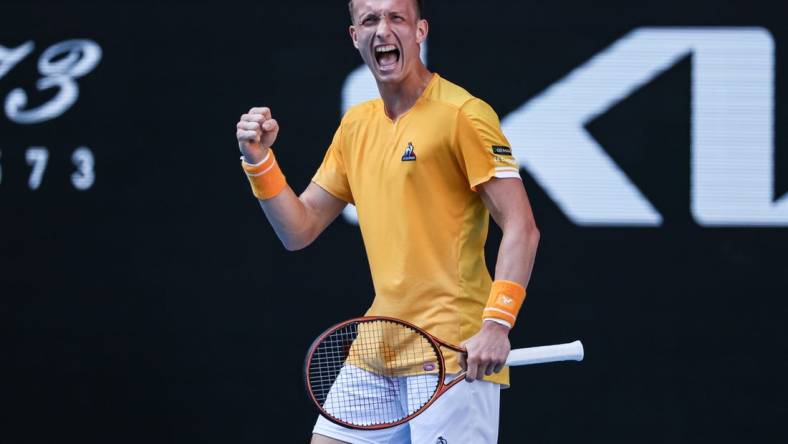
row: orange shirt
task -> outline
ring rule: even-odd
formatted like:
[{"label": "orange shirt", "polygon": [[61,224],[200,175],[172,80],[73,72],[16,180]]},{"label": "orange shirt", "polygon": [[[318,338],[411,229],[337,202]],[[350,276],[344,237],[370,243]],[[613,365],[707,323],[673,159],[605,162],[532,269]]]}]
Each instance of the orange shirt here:
[{"label": "orange shirt", "polygon": [[[390,316],[411,322],[447,342],[458,344],[475,334],[481,327],[483,309],[489,295],[491,280],[484,260],[484,246],[488,230],[489,214],[474,187],[493,178],[519,178],[519,167],[500,128],[500,122],[492,108],[463,89],[434,74],[422,95],[411,109],[394,122],[386,116],[382,99],[370,101],[351,108],[343,118],[324,159],[312,181],[336,197],[356,206],[375,289],[375,298],[366,315]],[[447,352],[447,372],[460,371],[455,354]],[[485,379],[504,384],[508,384],[508,371]]]}]

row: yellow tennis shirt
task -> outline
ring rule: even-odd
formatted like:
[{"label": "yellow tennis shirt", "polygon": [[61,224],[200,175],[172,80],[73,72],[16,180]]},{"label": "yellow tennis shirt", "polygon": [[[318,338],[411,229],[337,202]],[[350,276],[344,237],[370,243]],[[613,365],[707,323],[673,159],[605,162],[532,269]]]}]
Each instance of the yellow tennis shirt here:
[{"label": "yellow tennis shirt", "polygon": [[[474,187],[493,178],[519,178],[519,169],[493,108],[435,73],[422,95],[411,109],[394,121],[387,117],[382,100],[378,99],[355,106],[345,114],[321,165],[312,181],[332,195],[356,206],[375,289],[375,298],[366,315],[395,317],[413,323],[446,342],[459,344],[479,331],[482,321],[482,313],[490,291],[491,279],[485,263],[484,248],[490,216]],[[456,374],[459,370],[456,354],[447,352],[447,372]],[[508,369],[486,379],[508,385]]]}]

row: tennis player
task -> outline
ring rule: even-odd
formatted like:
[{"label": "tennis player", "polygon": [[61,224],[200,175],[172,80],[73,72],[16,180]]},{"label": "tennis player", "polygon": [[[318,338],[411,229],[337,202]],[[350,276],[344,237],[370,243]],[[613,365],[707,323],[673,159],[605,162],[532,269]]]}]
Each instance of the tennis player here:
[{"label": "tennis player", "polygon": [[[448,392],[422,414],[402,426],[376,431],[349,430],[319,417],[313,431],[312,443],[401,443],[476,444],[497,442],[500,388],[508,384],[508,369],[502,367],[510,350],[508,334],[515,322],[526,294],[539,237],[517,164],[493,108],[458,86],[429,71],[420,60],[420,46],[428,36],[429,24],[422,16],[422,0],[350,0],[352,24],[349,29],[351,40],[375,78],[382,98],[355,106],[345,114],[311,183],[299,197],[289,187],[272,151],[280,127],[267,107],[252,108],[237,124],[237,137],[242,154],[242,166],[268,220],[288,251],[306,248],[336,218],[347,204],[356,204],[376,294],[367,314],[404,319],[449,342],[465,344],[468,356],[452,357],[447,362],[448,374],[467,369],[467,380]],[[485,266],[484,249],[490,214],[503,231],[493,282]],[[363,380],[356,387],[343,388],[364,397]]]}]

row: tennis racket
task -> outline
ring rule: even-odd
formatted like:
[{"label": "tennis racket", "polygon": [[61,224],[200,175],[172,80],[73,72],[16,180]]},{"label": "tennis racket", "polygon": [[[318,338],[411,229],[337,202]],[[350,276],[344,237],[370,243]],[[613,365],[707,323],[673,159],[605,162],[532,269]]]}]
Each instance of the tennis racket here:
[{"label": "tennis racket", "polygon": [[[442,347],[461,353],[466,352],[463,348],[444,342],[416,326],[401,320],[383,317],[364,317],[349,320],[333,326],[320,335],[311,346],[305,360],[305,381],[308,394],[323,416],[329,420],[345,427],[364,430],[378,430],[405,423],[423,412],[440,396],[465,378],[464,371],[445,384],[446,370]],[[506,365],[515,366],[584,359],[584,351],[580,340],[567,344],[517,349],[510,352]]]}]

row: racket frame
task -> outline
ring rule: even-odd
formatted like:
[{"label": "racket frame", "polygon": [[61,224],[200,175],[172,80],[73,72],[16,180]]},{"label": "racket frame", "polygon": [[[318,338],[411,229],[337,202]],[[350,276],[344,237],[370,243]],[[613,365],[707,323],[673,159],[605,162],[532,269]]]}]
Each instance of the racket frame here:
[{"label": "racket frame", "polygon": [[[304,367],[306,391],[310,399],[324,417],[334,423],[344,427],[360,430],[379,430],[398,426],[411,420],[431,406],[442,394],[455,385],[465,379],[465,371],[460,372],[457,377],[448,383],[444,383],[446,375],[445,360],[441,347],[445,347],[460,353],[467,352],[464,348],[442,341],[419,327],[406,321],[394,318],[381,316],[368,316],[346,320],[327,329],[312,343],[306,356]],[[314,354],[319,346],[329,336],[339,330],[352,324],[368,323],[376,321],[386,321],[406,326],[425,337],[435,349],[437,358],[439,362],[438,369],[438,386],[428,402],[414,412],[395,422],[390,422],[365,426],[348,423],[332,416],[321,406],[312,389],[309,368]]]}]

